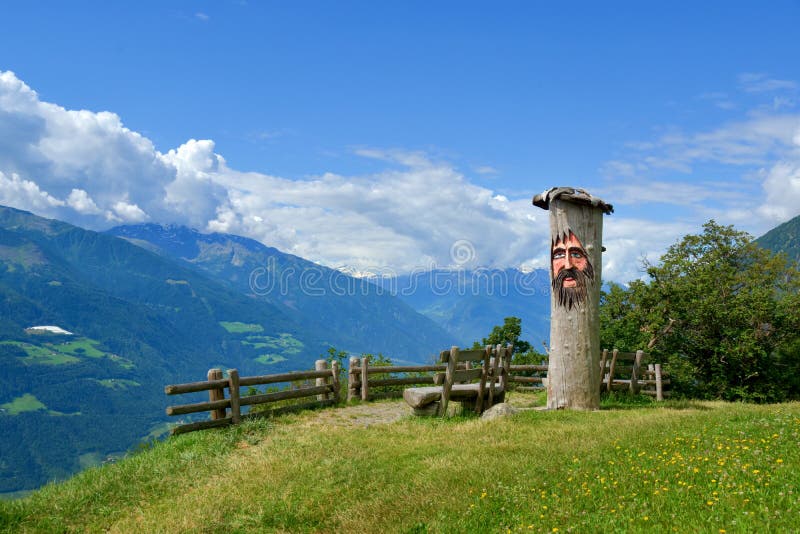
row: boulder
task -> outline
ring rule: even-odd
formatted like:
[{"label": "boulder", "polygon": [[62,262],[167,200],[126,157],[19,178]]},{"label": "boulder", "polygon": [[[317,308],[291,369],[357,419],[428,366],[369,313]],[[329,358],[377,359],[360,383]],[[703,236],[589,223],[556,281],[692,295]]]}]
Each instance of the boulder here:
[{"label": "boulder", "polygon": [[507,403],[500,403],[496,404],[484,412],[481,416],[482,419],[490,420],[493,419],[512,416],[520,411]]}]

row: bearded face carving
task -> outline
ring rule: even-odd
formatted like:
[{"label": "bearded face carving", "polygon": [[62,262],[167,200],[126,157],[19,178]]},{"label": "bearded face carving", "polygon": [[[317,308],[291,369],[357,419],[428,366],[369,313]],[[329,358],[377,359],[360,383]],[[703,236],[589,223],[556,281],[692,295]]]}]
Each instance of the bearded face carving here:
[{"label": "bearded face carving", "polygon": [[586,251],[581,243],[570,230],[567,234],[560,236],[554,241],[551,251],[551,275],[553,291],[559,305],[564,306],[568,309],[579,306],[587,299],[587,286],[594,283],[594,270],[588,258]]}]

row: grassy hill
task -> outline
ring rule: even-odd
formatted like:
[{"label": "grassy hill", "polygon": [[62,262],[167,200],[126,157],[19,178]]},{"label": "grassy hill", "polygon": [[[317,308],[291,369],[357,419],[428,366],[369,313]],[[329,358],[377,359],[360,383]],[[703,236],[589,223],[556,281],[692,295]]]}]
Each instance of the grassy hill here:
[{"label": "grassy hill", "polygon": [[[165,430],[163,385],[203,378],[209,367],[237,368],[247,375],[307,368],[327,349],[323,339],[266,301],[257,301],[212,280],[197,271],[120,239],[0,206],[0,366],[0,495],[34,488],[50,480],[64,479],[82,468],[121,455],[140,441]],[[57,325],[75,336],[43,334],[28,329],[36,325]],[[229,325],[247,325],[245,331]]]},{"label": "grassy hill", "polygon": [[[386,425],[315,425],[325,411],[252,422],[238,427],[177,436],[115,464],[89,470],[64,483],[50,485],[23,500],[0,503],[0,531],[175,532],[195,531],[276,532],[568,532],[624,531],[629,532],[796,532],[800,527],[800,404],[762,405],[677,401],[639,406],[606,404],[605,409],[594,413],[524,411],[509,419],[486,421],[473,418],[408,418]],[[531,398],[515,392],[517,404],[532,404]]]}]

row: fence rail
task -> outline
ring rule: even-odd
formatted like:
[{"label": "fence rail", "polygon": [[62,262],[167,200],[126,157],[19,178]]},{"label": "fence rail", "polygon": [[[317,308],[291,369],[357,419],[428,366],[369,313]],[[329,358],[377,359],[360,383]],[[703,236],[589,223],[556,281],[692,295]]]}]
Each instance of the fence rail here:
[{"label": "fence rail", "polygon": [[[633,393],[654,396],[660,401],[671,394],[665,387],[670,385],[670,380],[659,362],[646,363],[650,355],[640,350],[636,352],[621,352],[616,349],[610,352],[610,359],[608,349],[603,349],[600,366],[601,370],[601,390],[611,391],[628,389]],[[618,362],[630,362],[629,365],[618,365]]]},{"label": "fence rail", "polygon": [[[317,360],[314,371],[302,371],[240,378],[237,369],[228,369],[228,377],[224,379],[221,369],[209,369],[207,381],[165,386],[165,394],[172,395],[209,391],[209,400],[204,402],[171,406],[166,408],[167,415],[173,416],[204,412],[211,412],[211,419],[176,426],[171,430],[171,434],[177,434],[238,423],[243,420],[260,414],[241,414],[242,406],[253,406],[300,398],[315,397],[314,406],[337,404],[340,399],[339,362],[333,362],[329,369],[326,360]],[[314,387],[309,385],[280,391],[241,396],[240,387],[304,381],[316,379]],[[297,407],[287,407],[287,409],[297,409]],[[227,398],[224,390],[228,391]]]},{"label": "fence rail", "polygon": [[[373,388],[382,387],[421,385],[433,385],[435,374],[446,370],[446,365],[442,364],[407,366],[369,366],[370,358],[366,356],[361,358],[351,357],[349,361],[347,400],[360,399],[364,401],[380,398],[402,396],[402,390],[375,392]],[[399,373],[416,373],[410,376],[392,376]],[[370,375],[382,375],[371,379]]]}]

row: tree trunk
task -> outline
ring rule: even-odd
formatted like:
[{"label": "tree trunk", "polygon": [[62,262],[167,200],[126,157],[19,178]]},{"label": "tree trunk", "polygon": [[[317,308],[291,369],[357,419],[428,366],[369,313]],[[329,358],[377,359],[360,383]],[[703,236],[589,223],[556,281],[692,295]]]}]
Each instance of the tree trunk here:
[{"label": "tree trunk", "polygon": [[[560,409],[599,410],[601,372],[600,368],[599,310],[602,258],[602,215],[614,209],[610,206],[584,192],[576,193],[572,188],[556,188],[533,200],[536,205],[550,210],[551,250],[551,324],[547,396],[548,409]],[[566,278],[559,280],[559,274],[563,269]]]}]

